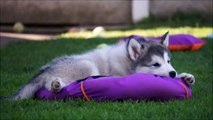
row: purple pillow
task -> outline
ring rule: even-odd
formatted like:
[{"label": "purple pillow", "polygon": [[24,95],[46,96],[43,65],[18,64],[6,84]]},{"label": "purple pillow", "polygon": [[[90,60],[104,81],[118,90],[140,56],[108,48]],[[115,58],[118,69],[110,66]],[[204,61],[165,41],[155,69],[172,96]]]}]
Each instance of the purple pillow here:
[{"label": "purple pillow", "polygon": [[183,80],[177,78],[163,77],[150,74],[137,73],[139,74],[126,75],[128,76],[120,77],[111,76],[105,77],[89,77],[83,80],[77,81],[72,83],[65,87],[58,93],[54,93],[43,88],[37,91],[36,95],[34,96],[38,99],[49,100],[65,100],[69,98],[76,99],[81,99],[85,98],[88,101],[92,100],[99,101],[103,101],[107,100],[111,101],[118,100],[128,100],[126,99],[135,100],[158,100],[162,101],[169,100],[183,100],[191,97],[192,96],[191,89],[187,86]]},{"label": "purple pillow", "polygon": [[[205,45],[205,41],[191,35],[187,34],[178,34],[174,35],[170,35],[169,38],[170,36],[169,41],[170,39],[169,44],[169,46],[168,46],[170,50],[174,51],[185,50],[198,50],[203,46]],[[145,38],[144,37],[137,35],[130,35],[132,36],[125,37],[120,40],[121,41],[125,41],[129,39],[134,38],[137,40],[141,40]],[[148,37],[145,39],[150,39],[158,41],[162,40],[161,39],[161,37]]]}]

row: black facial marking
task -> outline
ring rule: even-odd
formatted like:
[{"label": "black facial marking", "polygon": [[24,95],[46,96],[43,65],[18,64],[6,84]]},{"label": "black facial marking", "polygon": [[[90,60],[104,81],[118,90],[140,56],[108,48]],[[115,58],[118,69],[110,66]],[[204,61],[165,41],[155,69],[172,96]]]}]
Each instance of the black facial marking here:
[{"label": "black facial marking", "polygon": [[[150,62],[152,61],[152,56],[154,55],[164,58],[164,53],[167,52],[170,58],[171,56],[171,55],[169,51],[166,46],[163,45],[155,42],[148,42],[150,43],[146,45],[147,50],[146,51],[144,54],[145,55],[140,56],[133,64],[134,69],[135,68],[140,65],[141,66],[149,67],[152,66],[160,67],[160,64],[159,63],[154,65],[155,64],[151,64],[150,66]],[[168,62],[170,62],[169,60]]]},{"label": "black facial marking", "polygon": [[170,64],[170,60],[169,60],[166,62]]},{"label": "black facial marking", "polygon": [[162,66],[158,63],[154,63],[153,66],[155,67],[159,67]]},{"label": "black facial marking", "polygon": [[141,48],[142,49],[144,49],[144,45],[142,43]]}]

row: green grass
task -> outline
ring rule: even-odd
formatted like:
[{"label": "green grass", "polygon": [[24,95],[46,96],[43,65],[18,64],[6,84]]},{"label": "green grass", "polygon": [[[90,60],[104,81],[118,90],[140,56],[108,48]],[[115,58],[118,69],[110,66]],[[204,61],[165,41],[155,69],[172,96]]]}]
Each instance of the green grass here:
[{"label": "green grass", "polygon": [[[29,99],[30,100],[12,101],[0,100],[1,119],[18,119],[22,120],[37,119],[74,119],[72,120],[81,119],[118,119],[123,120],[121,119],[137,120],[135,119],[168,120],[172,119],[179,120],[213,120],[212,109],[213,93],[212,89],[213,75],[212,62],[213,50],[212,52],[213,44],[213,40],[203,38],[207,43],[200,51],[186,51],[172,52],[173,58],[172,63],[178,72],[186,72],[194,74],[196,78],[196,84],[192,87],[193,97],[191,100],[162,102],[129,101],[117,102],[95,102],[93,101],[89,103],[83,100],[53,101],[44,101]],[[169,29],[171,33],[177,33],[174,31],[178,31],[181,33],[183,27],[172,28],[168,27],[158,28],[142,29],[137,28],[137,30],[133,29],[122,31],[117,30],[118,34],[114,31],[106,32],[106,35],[101,37],[94,37],[83,39],[87,37],[87,33],[82,33],[73,37],[69,33],[65,38],[62,34],[58,39],[53,41],[33,42],[27,42],[13,43],[0,49],[1,57],[0,92],[0,96],[4,96],[13,94],[35,74],[41,66],[48,62],[52,59],[59,56],[67,54],[75,54],[83,52],[93,48],[102,43],[107,43],[109,44],[114,43],[121,37],[135,32],[143,34],[144,32],[148,35],[159,35],[165,32]],[[194,34],[203,34],[198,37],[204,37],[211,32],[212,27],[204,27],[191,28],[185,33]],[[115,34],[114,36],[110,36],[110,34]]]},{"label": "green grass", "polygon": [[[213,119],[212,110],[212,72],[212,49],[213,41],[206,39],[207,43],[200,51],[190,52],[173,52],[173,63],[177,70],[187,72],[194,74],[197,80],[195,86],[192,88],[193,92],[193,99],[184,101],[174,101],[162,103],[160,102],[134,102],[130,101],[120,102],[106,102],[98,103],[94,102],[88,103],[82,100],[59,101],[51,102],[34,100],[12,101],[7,101],[1,100],[1,119],[65,119],[136,119],[145,119],[150,118],[154,120],[159,119],[172,119],[172,118],[181,120],[186,119]],[[51,60],[53,58],[68,53],[79,53],[95,47],[100,43],[104,42],[107,43],[112,43],[116,41],[116,39],[92,39],[88,40],[61,40],[41,42],[28,42],[12,44],[5,48],[1,49],[1,96],[10,95],[13,93],[22,85],[38,70],[40,66]]]}]

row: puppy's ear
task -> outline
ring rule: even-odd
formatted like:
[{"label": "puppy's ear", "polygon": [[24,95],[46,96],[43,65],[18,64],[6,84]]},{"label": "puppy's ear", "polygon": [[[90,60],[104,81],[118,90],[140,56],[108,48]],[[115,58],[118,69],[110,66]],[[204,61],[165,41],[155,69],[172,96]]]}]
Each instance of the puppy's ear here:
[{"label": "puppy's ear", "polygon": [[132,39],[129,40],[127,44],[127,48],[128,56],[129,56],[131,60],[135,61],[140,55],[142,50],[141,51],[141,47],[142,47],[138,41],[132,38]]},{"label": "puppy's ear", "polygon": [[169,44],[169,31],[165,33],[162,37],[160,43],[166,46],[167,48]]}]

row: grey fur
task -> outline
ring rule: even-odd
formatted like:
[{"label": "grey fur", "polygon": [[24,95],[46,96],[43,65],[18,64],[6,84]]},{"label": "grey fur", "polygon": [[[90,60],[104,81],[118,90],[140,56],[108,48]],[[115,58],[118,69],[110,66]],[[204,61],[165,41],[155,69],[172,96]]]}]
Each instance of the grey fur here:
[{"label": "grey fur", "polygon": [[152,61],[151,57],[154,55],[159,56],[163,58],[164,58],[164,51],[165,53],[166,51],[171,59],[171,54],[169,50],[163,45],[155,42],[156,41],[146,41],[148,42],[140,43],[145,47],[142,49],[146,49],[142,51],[144,51],[143,55],[140,56],[138,60],[137,58],[137,61],[134,62],[133,65],[134,68],[139,65],[144,66],[148,66],[150,62],[151,61]]},{"label": "grey fur", "polygon": [[[139,47],[135,51],[133,49],[132,43],[130,43],[131,39],[129,41],[109,46],[102,48],[96,49],[80,55],[76,55],[66,56],[54,59],[53,61],[46,65],[42,67],[38,74],[33,77],[26,85],[22,87],[16,95],[12,97],[13,100],[32,98],[37,90],[42,87],[48,87],[52,85],[52,81],[56,80],[60,80],[65,86],[72,82],[81,79],[85,78],[92,75],[104,75],[108,76],[112,75],[117,76],[122,76],[134,73],[136,72],[136,67],[142,67],[151,60],[151,56],[155,55],[163,57],[164,52],[169,52],[167,48],[161,43],[142,40],[141,42],[132,42],[135,44],[141,44],[133,47]],[[137,52],[137,56],[131,55],[135,53],[130,53],[128,49],[132,50],[135,52]],[[129,58],[132,56],[137,58],[135,61]]]}]

